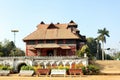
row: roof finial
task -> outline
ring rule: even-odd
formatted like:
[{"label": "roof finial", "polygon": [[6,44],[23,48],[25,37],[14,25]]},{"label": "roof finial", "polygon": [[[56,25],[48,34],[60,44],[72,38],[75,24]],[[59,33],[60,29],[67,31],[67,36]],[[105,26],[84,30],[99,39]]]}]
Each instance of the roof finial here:
[{"label": "roof finial", "polygon": [[75,23],[72,19],[69,23]]},{"label": "roof finial", "polygon": [[40,24],[45,24],[42,20]]}]

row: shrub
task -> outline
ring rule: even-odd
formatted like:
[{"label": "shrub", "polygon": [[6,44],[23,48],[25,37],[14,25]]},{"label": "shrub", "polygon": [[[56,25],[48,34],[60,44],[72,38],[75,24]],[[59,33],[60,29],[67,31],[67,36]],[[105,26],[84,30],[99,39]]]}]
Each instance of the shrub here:
[{"label": "shrub", "polygon": [[82,70],[84,74],[91,75],[99,74],[100,71],[98,70],[100,70],[98,66],[93,65],[89,65],[86,67],[82,67]]},{"label": "shrub", "polygon": [[33,70],[35,69],[31,66],[23,66],[22,65],[21,70]]},{"label": "shrub", "polygon": [[33,68],[36,72],[38,69],[42,69],[43,68],[39,65],[35,66]]},{"label": "shrub", "polygon": [[56,69],[65,69],[67,72],[70,67],[71,66],[65,65],[67,66],[60,65],[56,67],[58,68]]},{"label": "shrub", "polygon": [[9,66],[0,65],[0,70],[11,70],[13,69]]}]

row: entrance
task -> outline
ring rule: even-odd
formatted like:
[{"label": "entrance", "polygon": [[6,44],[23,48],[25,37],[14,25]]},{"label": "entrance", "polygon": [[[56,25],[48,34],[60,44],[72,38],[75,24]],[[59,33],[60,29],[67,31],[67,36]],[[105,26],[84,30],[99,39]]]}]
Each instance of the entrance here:
[{"label": "entrance", "polygon": [[19,64],[17,68],[19,70],[17,72],[19,73],[22,66],[26,66],[26,64],[24,63],[20,63],[22,64]]},{"label": "entrance", "polygon": [[47,52],[47,56],[54,56],[54,51],[52,50],[48,50]]}]

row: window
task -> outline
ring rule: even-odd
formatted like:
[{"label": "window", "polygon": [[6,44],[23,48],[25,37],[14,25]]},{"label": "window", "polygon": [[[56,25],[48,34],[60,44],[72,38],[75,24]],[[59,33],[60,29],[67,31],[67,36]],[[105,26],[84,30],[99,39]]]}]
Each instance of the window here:
[{"label": "window", "polygon": [[55,40],[46,40],[46,43],[55,43]]},{"label": "window", "polygon": [[38,44],[44,44],[44,40],[40,40],[39,39]]},{"label": "window", "polygon": [[57,43],[60,44],[64,44],[64,41],[62,40],[58,40]]},{"label": "window", "polygon": [[75,44],[75,40],[69,39],[71,40],[66,40],[66,44]]},{"label": "window", "polygon": [[27,44],[30,45],[34,45],[35,43],[35,41],[31,40],[32,41],[28,41]]}]

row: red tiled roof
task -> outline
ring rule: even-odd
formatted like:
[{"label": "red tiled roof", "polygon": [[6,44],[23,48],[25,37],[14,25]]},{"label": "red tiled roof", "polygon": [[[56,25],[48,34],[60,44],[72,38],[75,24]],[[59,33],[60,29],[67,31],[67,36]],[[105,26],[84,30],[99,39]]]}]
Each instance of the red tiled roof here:
[{"label": "red tiled roof", "polygon": [[72,32],[71,33],[71,29],[67,29],[68,25],[69,24],[62,24],[58,23],[60,24],[54,24],[54,27],[50,27],[50,30],[48,27],[52,24],[40,24],[37,26],[37,30],[27,36],[23,39],[24,41],[27,40],[35,40],[50,39],[80,39],[80,37],[76,34]]}]

